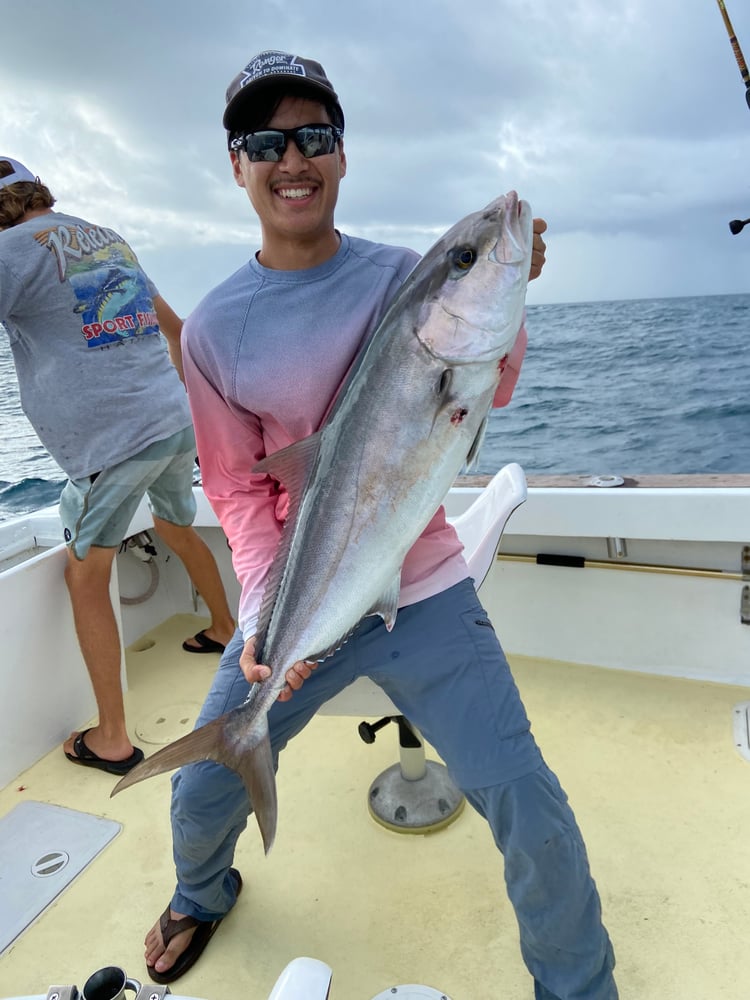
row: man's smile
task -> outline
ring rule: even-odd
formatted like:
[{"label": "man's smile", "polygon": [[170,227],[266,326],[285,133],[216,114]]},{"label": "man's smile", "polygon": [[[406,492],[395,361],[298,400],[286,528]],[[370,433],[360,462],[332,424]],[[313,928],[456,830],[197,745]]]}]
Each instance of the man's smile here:
[{"label": "man's smile", "polygon": [[277,188],[275,193],[284,199],[291,200],[303,199],[311,196],[314,191],[314,187],[295,187],[293,188]]}]

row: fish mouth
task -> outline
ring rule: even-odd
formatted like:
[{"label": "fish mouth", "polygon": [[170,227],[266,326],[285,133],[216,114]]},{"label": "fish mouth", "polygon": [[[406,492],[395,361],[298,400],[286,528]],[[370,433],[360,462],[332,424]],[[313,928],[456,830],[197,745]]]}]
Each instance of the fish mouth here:
[{"label": "fish mouth", "polygon": [[533,239],[533,231],[532,212],[529,203],[519,198],[516,191],[512,190],[493,204],[499,217],[501,231],[494,246],[486,256],[489,261],[504,266],[520,265],[528,254],[530,245]]}]

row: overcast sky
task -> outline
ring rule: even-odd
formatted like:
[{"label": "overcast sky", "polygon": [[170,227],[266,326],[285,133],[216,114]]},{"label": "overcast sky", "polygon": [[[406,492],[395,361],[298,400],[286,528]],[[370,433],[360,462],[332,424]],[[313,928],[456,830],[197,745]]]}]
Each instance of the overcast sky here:
[{"label": "overcast sky", "polygon": [[[750,216],[750,108],[716,0],[240,0],[22,0],[0,0],[0,153],[21,159],[52,188],[61,209],[117,229],[127,238],[164,296],[182,315],[257,249],[259,233],[247,196],[232,182],[221,119],[227,82],[262,48],[282,49],[321,60],[340,96],[347,120],[348,173],[342,184],[336,224],[345,232],[425,250],[450,224],[513,187],[548,221],[548,260],[544,275],[528,289],[531,303],[750,292],[750,230],[732,237],[727,221]],[[746,0],[725,0],[740,44],[750,61],[750,6]]]}]

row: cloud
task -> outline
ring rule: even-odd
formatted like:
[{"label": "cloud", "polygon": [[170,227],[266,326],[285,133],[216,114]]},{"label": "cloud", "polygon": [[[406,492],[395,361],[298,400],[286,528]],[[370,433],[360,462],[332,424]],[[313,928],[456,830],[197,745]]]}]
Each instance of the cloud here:
[{"label": "cloud", "polygon": [[[548,264],[541,279],[530,286],[529,301],[544,302],[746,291],[750,260],[750,234],[731,237],[728,219],[750,215],[750,118],[738,69],[717,7],[702,0],[567,0],[477,0],[469,6],[443,0],[364,0],[358,4],[300,0],[227,0],[219,6],[133,0],[126,8],[107,2],[29,0],[4,12],[0,138],[4,151],[25,161],[49,183],[63,209],[122,230],[176,309],[186,313],[199,296],[255,250],[260,234],[246,197],[231,177],[221,122],[225,86],[251,55],[265,47],[282,48],[320,59],[335,82],[346,111],[349,172],[342,186],[337,223],[351,233],[425,249],[448,226],[512,186],[548,221]],[[728,4],[738,38],[750,57],[750,11],[738,2]]]}]

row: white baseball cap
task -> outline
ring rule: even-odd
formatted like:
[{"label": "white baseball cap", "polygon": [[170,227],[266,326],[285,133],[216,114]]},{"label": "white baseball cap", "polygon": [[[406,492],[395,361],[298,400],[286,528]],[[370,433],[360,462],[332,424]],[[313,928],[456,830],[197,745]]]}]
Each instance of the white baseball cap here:
[{"label": "white baseball cap", "polygon": [[13,172],[6,176],[0,178],[0,189],[6,186],[22,181],[27,181],[36,182],[36,176],[29,171],[22,163],[9,157],[0,154],[0,162],[4,161],[10,164],[13,168]]}]

